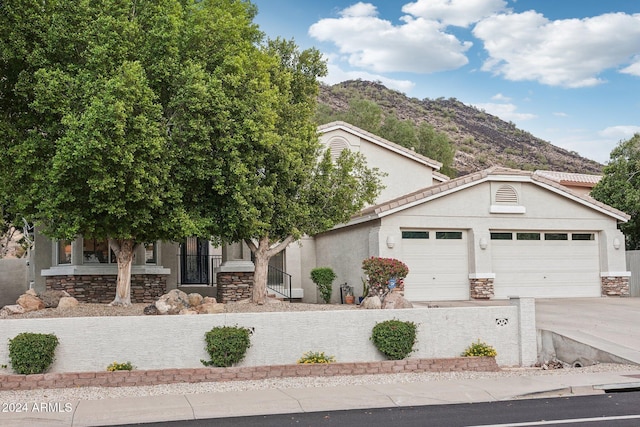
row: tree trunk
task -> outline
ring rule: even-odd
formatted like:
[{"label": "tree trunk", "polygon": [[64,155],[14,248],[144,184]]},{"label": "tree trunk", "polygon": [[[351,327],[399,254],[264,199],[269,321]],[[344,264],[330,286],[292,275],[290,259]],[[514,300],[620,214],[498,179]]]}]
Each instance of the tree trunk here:
[{"label": "tree trunk", "polygon": [[254,276],[252,298],[252,302],[261,305],[266,302],[267,294],[267,284],[269,259],[283,250],[294,240],[292,236],[289,236],[272,247],[268,236],[261,236],[257,245],[250,239],[246,239],[245,241],[251,250],[254,256]]},{"label": "tree trunk", "polygon": [[133,239],[127,239],[119,240],[109,239],[109,246],[116,256],[117,262],[117,269],[116,294],[114,300],[108,305],[113,306],[131,306],[130,290],[131,286],[131,272],[134,255],[137,244]]},{"label": "tree trunk", "polygon": [[268,237],[264,237],[259,240],[258,245],[253,253],[254,255],[254,276],[252,298],[252,302],[261,305],[266,302],[267,292],[268,266],[270,257],[268,253],[269,245]]}]

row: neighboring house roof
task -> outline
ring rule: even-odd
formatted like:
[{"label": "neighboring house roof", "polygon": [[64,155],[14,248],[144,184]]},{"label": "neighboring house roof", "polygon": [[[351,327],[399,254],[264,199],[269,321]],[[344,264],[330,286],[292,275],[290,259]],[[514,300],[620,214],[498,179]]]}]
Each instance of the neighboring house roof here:
[{"label": "neighboring house roof", "polygon": [[536,170],[534,174],[554,181],[566,186],[583,187],[593,188],[598,183],[602,177],[601,175],[597,175],[574,173],[563,172],[543,170]]},{"label": "neighboring house roof", "polygon": [[521,182],[529,182],[547,189],[583,205],[601,212],[623,222],[629,221],[630,216],[623,212],[585,195],[578,194],[555,181],[535,173],[499,167],[494,167],[419,190],[401,197],[364,209],[354,216],[347,226],[387,216],[396,212],[413,207],[452,193],[489,181],[500,181],[507,180]]},{"label": "neighboring house roof", "polygon": [[433,174],[433,178],[439,181],[448,180],[449,178],[438,172],[436,176],[435,170],[439,170],[442,166],[442,163],[422,155],[412,150],[387,140],[343,121],[334,121],[317,127],[318,133],[327,133],[336,129],[340,129],[353,134],[374,144],[435,169]]}]

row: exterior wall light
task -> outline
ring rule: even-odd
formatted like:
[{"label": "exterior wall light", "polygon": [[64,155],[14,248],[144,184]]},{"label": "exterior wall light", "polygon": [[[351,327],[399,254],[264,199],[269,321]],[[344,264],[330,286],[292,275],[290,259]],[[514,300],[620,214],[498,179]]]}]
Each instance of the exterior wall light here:
[{"label": "exterior wall light", "polygon": [[613,247],[617,250],[621,247],[621,243],[619,239],[618,238],[614,238],[613,243]]},{"label": "exterior wall light", "polygon": [[479,241],[479,245],[482,250],[485,250],[487,248],[488,244],[486,238],[482,237]]},{"label": "exterior wall light", "polygon": [[386,242],[388,248],[391,249],[395,246],[396,242],[394,236],[391,236],[391,235],[387,237]]}]

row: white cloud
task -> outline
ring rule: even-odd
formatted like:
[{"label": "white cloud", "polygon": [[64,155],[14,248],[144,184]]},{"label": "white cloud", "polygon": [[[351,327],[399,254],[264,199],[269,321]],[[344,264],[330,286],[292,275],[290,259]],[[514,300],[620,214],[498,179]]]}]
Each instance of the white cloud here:
[{"label": "white cloud", "polygon": [[510,98],[505,96],[501,93],[497,93],[499,94],[494,95],[491,99],[497,101],[508,102],[512,99]]},{"label": "white cloud", "polygon": [[637,61],[638,46],[640,42],[640,14],[611,13],[584,19],[571,19],[551,21],[535,11],[528,11],[523,13],[494,15],[479,22],[473,30],[473,35],[482,40],[489,56],[481,69],[502,75],[509,80],[520,81],[529,80],[552,86],[575,87],[593,86],[604,82],[599,74],[608,69],[613,69],[636,61],[621,71],[633,74],[640,73],[640,66]]},{"label": "white cloud", "polygon": [[635,62],[628,66],[620,70],[621,73],[629,74],[637,76],[640,76],[640,57],[636,57],[636,62]]},{"label": "white cloud", "polygon": [[608,127],[598,133],[605,138],[616,139],[616,141],[627,140],[634,136],[635,133],[640,133],[640,126],[631,125],[627,126],[619,125],[621,126],[616,126]]},{"label": "white cloud", "polygon": [[438,21],[445,25],[449,25],[463,27],[467,27],[483,18],[505,9],[507,3],[503,0],[419,0],[402,6],[402,11],[417,17]]},{"label": "white cloud", "polygon": [[362,71],[345,71],[329,57],[329,60],[327,64],[328,70],[327,76],[321,79],[323,83],[331,85],[348,80],[355,80],[360,79],[368,81],[380,81],[385,86],[391,89],[397,90],[403,93],[407,93],[411,91],[415,85],[414,81],[391,79],[383,76]]},{"label": "white cloud", "polygon": [[568,117],[570,116],[566,113],[562,112],[554,112],[553,115],[559,117]]},{"label": "white cloud", "polygon": [[442,25],[438,22],[408,15],[402,16],[402,25],[395,25],[390,21],[379,18],[376,7],[371,4],[361,2],[339,12],[339,18],[329,18],[318,21],[309,28],[309,35],[320,41],[333,43],[339,48],[339,52],[345,56],[351,66],[369,69],[379,73],[392,72],[405,72],[426,73],[456,69],[469,63],[464,53],[472,46],[472,42],[462,42],[452,35],[442,31]]},{"label": "white cloud", "polygon": [[510,121],[519,121],[530,120],[538,117],[534,114],[526,113],[520,113],[516,112],[517,108],[514,104],[508,103],[481,103],[479,104],[473,104],[478,108],[483,110],[491,114],[499,117],[503,120]]}]

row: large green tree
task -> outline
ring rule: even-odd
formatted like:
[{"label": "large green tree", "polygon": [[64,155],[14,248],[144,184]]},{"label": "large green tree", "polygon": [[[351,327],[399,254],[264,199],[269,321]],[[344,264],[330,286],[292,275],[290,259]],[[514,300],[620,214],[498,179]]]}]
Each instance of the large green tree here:
[{"label": "large green tree", "polygon": [[334,162],[328,151],[322,152],[313,118],[318,90],[317,78],[326,72],[326,65],[316,49],[300,51],[293,41],[277,39],[269,41],[262,49],[258,67],[254,66],[246,69],[245,81],[255,82],[242,88],[255,102],[250,111],[238,111],[236,116],[242,135],[224,152],[211,151],[212,158],[202,157],[204,164],[215,162],[218,156],[223,162],[216,177],[217,187],[208,187],[209,180],[198,177],[190,188],[199,190],[192,193],[200,202],[201,214],[207,223],[210,234],[225,242],[244,241],[252,251],[255,265],[253,301],[260,304],[265,302],[269,259],[304,234],[313,235],[346,221],[367,203],[372,203],[380,190],[379,176],[376,171],[367,168],[363,158],[357,154],[346,151]]},{"label": "large green tree", "polygon": [[625,235],[627,249],[632,250],[640,249],[640,133],[636,133],[632,138],[620,142],[612,151],[610,155],[610,160],[603,170],[603,177],[589,194],[596,199],[629,214],[631,218],[628,222],[619,225],[620,229]]},{"label": "large green tree", "polygon": [[[191,183],[206,187],[223,198],[235,199],[247,183],[240,178],[236,184],[233,179],[249,171],[233,160],[252,146],[245,141],[260,134],[264,126],[271,127],[275,117],[269,106],[274,90],[269,82],[269,62],[257,45],[262,36],[253,20],[257,9],[245,0],[82,0],[70,1],[8,0],[0,3],[0,168],[0,192],[3,200],[11,200],[12,216],[31,220],[48,236],[61,239],[82,236],[107,240],[118,261],[117,293],[112,304],[130,304],[130,271],[136,245],[157,240],[172,240],[203,231],[204,221],[223,222],[232,204],[213,211],[210,217],[198,216],[193,206],[200,202],[198,188],[187,188]],[[234,167],[231,178],[221,176]]]}]

